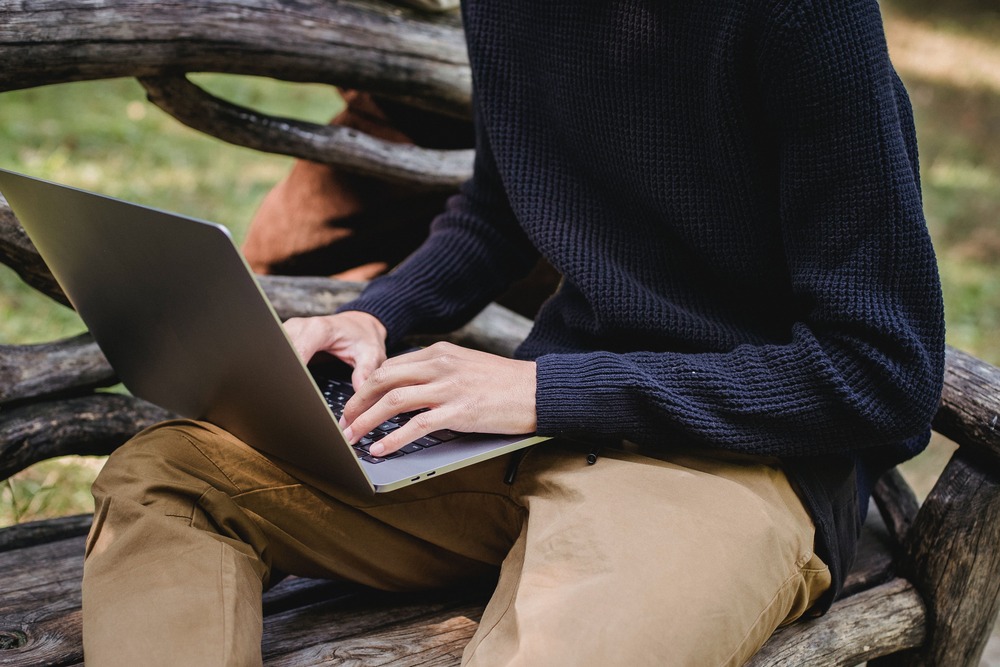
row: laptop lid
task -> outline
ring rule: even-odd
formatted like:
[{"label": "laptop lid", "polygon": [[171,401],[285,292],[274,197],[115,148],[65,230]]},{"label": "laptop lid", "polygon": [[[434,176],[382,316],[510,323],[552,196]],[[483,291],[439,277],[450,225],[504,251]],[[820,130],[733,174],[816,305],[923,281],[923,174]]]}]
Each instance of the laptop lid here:
[{"label": "laptop lid", "polygon": [[278,318],[225,227],[44,181],[0,169],[0,190],[129,392],[178,414],[215,423],[256,448],[350,488],[386,491],[538,442],[542,437],[471,435],[413,455],[373,465],[361,461],[345,439],[310,374],[296,354]]}]

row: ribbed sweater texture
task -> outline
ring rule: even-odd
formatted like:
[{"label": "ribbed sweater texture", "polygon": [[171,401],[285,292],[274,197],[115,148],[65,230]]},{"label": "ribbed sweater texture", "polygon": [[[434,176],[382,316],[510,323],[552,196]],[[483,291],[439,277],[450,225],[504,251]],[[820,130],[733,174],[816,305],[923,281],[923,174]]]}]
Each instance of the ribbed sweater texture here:
[{"label": "ribbed sweater texture", "polygon": [[537,420],[539,434],[624,439],[666,451],[677,444],[778,457],[785,461],[818,526],[818,547],[833,571],[835,594],[851,559],[873,480],[886,468],[919,452],[926,444],[943,377],[944,325],[936,262],[922,212],[915,134],[908,97],[889,60],[876,0],[464,0],[463,13],[473,77],[476,147],[474,175],[433,224],[430,238],[414,255],[344,308],[369,311],[386,325],[392,343],[410,333],[451,330],[465,323],[543,255],[564,275],[560,289],[544,306],[516,356],[537,361]]}]

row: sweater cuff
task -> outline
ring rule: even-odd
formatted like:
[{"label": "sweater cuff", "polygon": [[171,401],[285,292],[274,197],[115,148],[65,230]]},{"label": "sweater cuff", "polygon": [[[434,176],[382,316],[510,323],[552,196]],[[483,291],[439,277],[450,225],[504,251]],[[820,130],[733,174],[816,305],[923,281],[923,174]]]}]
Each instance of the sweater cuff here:
[{"label": "sweater cuff", "polygon": [[627,388],[629,381],[624,377],[620,363],[612,353],[598,352],[575,354],[550,354],[536,358],[536,409],[537,429],[538,435],[585,435],[625,437],[624,426],[634,423]]}]

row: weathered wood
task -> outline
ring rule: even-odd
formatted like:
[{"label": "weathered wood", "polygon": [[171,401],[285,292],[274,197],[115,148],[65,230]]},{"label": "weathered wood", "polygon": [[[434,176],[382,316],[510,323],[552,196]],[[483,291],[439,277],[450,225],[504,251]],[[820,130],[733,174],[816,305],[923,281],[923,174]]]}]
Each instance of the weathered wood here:
[{"label": "weathered wood", "polygon": [[[416,595],[389,594],[331,582],[289,578],[264,594],[265,634],[263,649],[268,664],[309,664],[282,657],[290,653],[301,653],[311,647],[345,640],[355,654],[365,656],[361,647],[367,640],[386,647],[404,626],[430,647],[438,644],[439,631],[430,620],[435,618],[478,617],[486,596],[481,589],[456,590]],[[80,620],[83,537],[77,537],[0,554],[4,594],[0,600],[0,638],[21,636],[20,647],[0,651],[0,665],[32,666],[46,664],[71,664],[82,659]],[[385,664],[385,655],[368,652],[369,664]]]},{"label": "weathered wood", "polygon": [[[419,616],[379,628],[369,629],[357,634],[319,643],[266,659],[264,664],[270,667],[294,667],[330,665],[409,665],[458,667],[462,651],[477,628],[482,609],[482,605],[469,605]],[[310,634],[309,638],[316,639],[318,634]],[[335,629],[337,625],[331,624],[328,629]],[[265,622],[265,633],[269,630]]]},{"label": "weathered wood", "polygon": [[472,175],[473,150],[439,150],[381,140],[352,128],[336,125],[324,125],[271,116],[229,103],[209,94],[182,76],[141,77],[140,82],[146,90],[149,100],[185,125],[230,143],[259,150],[327,164],[356,173],[425,189],[454,190]]},{"label": "weathered wood", "polygon": [[72,81],[206,71],[267,76],[292,81],[327,83],[365,90],[467,117],[470,107],[470,75],[460,21],[455,14],[432,15],[370,0],[298,0],[289,3],[270,0],[193,0],[182,3],[165,3],[154,0],[105,0],[98,3],[58,0],[35,3],[16,0],[0,4],[0,91]]},{"label": "weathered wood", "polygon": [[[458,665],[463,646],[472,634],[489,593],[488,588],[471,588],[415,595],[388,594],[341,583],[289,577],[264,594],[263,605],[265,619],[264,652],[266,665],[356,664],[361,665],[406,664]],[[82,660],[80,617],[83,537],[74,537],[0,553],[4,595],[0,597],[0,636],[21,636],[24,647],[0,652],[0,665],[73,664]],[[863,656],[879,655],[893,646],[912,646],[919,642],[921,607],[912,588],[897,580],[888,585],[837,602],[827,617],[781,630],[765,647],[769,660],[758,659],[753,665],[850,664],[850,656],[863,655],[846,647],[851,640],[865,641],[875,636]],[[16,529],[0,530],[1,543]],[[832,640],[834,649],[821,648]],[[845,635],[843,628],[855,628]],[[83,529],[83,521],[73,529]]]},{"label": "weathered wood", "polygon": [[897,545],[902,545],[919,509],[919,503],[914,493],[897,468],[892,468],[881,476],[873,490],[873,498]]},{"label": "weathered wood", "polygon": [[[69,306],[69,302],[58,285],[27,235],[27,233],[16,219],[5,198],[0,193],[0,261],[13,269],[28,285],[65,306]],[[2,10],[0,10],[0,22],[2,22]]]},{"label": "weathered wood", "polygon": [[112,386],[118,382],[117,377],[98,347],[88,333],[61,341],[32,345],[0,345],[0,405],[16,401],[49,397],[55,395]]},{"label": "weathered wood", "polygon": [[83,455],[107,455],[141,429],[170,417],[170,413],[140,399],[114,394],[95,394],[87,396],[49,402],[29,404],[0,412],[0,479],[5,478],[39,461],[70,454]]},{"label": "weathered wood", "polygon": [[18,524],[0,530],[0,553],[17,549],[64,540],[85,535],[89,532],[93,517],[89,514],[81,514]]},{"label": "weathered wood", "polygon": [[913,585],[902,579],[895,579],[887,583],[837,602],[825,616],[791,625],[777,631],[754,658],[747,663],[747,667],[797,667],[803,665],[821,665],[825,667],[852,667],[871,659],[904,649],[920,645],[924,638],[925,607]]},{"label": "weathered wood", "polygon": [[928,641],[923,647],[878,663],[880,667],[892,665],[951,667],[976,665],[988,639],[1000,606],[1000,477],[993,467],[982,468],[960,449],[949,463],[922,507],[911,529],[905,556],[900,563],[901,573],[915,584],[928,605]]},{"label": "weathered wood", "polygon": [[934,421],[934,429],[961,446],[974,450],[977,454],[991,458],[996,465],[1000,465],[1000,369],[959,350],[949,347],[947,351],[945,381],[941,404]]}]

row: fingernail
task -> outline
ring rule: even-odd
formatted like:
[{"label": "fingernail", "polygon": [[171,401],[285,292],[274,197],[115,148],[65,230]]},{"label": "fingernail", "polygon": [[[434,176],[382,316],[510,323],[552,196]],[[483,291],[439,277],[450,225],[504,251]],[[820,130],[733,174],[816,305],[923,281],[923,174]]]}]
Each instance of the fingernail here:
[{"label": "fingernail", "polygon": [[369,450],[370,454],[377,457],[382,455],[385,451],[385,447],[380,443],[376,443],[371,446]]},{"label": "fingernail", "polygon": [[344,428],[343,434],[345,438],[350,444],[354,444],[354,435],[351,427]]},{"label": "fingernail", "polygon": [[338,422],[339,427],[343,430],[347,428],[347,424],[346,419],[345,417],[341,416]]}]

